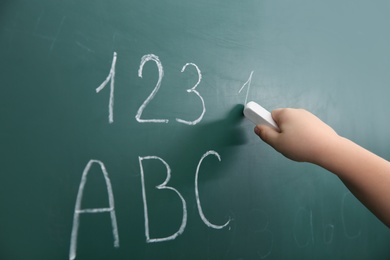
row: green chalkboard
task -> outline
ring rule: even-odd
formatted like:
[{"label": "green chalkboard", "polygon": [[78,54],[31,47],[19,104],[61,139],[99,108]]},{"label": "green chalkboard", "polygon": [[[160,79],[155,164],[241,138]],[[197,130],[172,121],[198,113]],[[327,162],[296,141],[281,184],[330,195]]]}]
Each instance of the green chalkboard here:
[{"label": "green chalkboard", "polygon": [[280,107],[303,107],[317,115],[340,133],[385,158],[390,159],[390,122],[388,118],[390,91],[390,3],[385,0],[362,1],[264,0],[227,1],[219,0],[99,0],[95,1],[75,0],[6,0],[0,2],[0,105],[1,109],[0,156],[0,258],[5,260],[28,259],[390,259],[390,231],[354,198],[337,177],[317,166],[290,161],[259,140],[253,133],[254,126],[242,116],[243,103],[253,100],[270,110]]}]

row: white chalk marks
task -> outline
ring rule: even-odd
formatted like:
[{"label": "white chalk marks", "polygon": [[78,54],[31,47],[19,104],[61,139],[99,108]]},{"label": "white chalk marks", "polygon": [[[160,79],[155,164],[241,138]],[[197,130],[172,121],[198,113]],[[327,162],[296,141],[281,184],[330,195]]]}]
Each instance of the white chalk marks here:
[{"label": "white chalk marks", "polygon": [[[345,202],[348,197],[348,195],[353,199],[352,193],[350,192],[346,192],[343,196],[341,206],[341,218],[343,226],[344,233],[347,238],[349,239],[353,239],[358,238],[361,234],[361,230],[356,231],[356,233],[355,234],[351,234],[351,232],[349,232],[347,227],[347,223],[352,221],[346,221],[345,212],[346,204]],[[350,200],[350,202],[347,204],[352,205],[353,205]],[[354,226],[352,225],[351,225],[352,227]],[[351,229],[350,227],[349,229]]]},{"label": "white chalk marks", "polygon": [[331,244],[333,242],[334,230],[335,226],[332,224],[325,224],[327,225],[323,225],[323,240],[325,244]]},{"label": "white chalk marks", "polygon": [[[146,242],[151,243],[161,242],[173,240],[175,239],[184,232],[187,222],[187,204],[184,198],[178,190],[168,185],[171,178],[171,169],[168,163],[160,157],[156,156],[138,156],[139,163],[142,189],[142,197],[144,209],[144,223]],[[112,229],[114,241],[114,247],[119,247],[119,239],[117,223],[115,211],[113,192],[108,173],[103,163],[98,160],[90,160],[83,171],[75,205],[72,230],[71,234],[69,258],[71,260],[76,258],[79,223],[80,215],[83,214],[110,213]],[[156,160],[160,162],[165,166],[166,172],[166,177],[162,184],[156,185],[156,189],[161,190],[168,190],[173,192],[180,198],[182,211],[182,217],[179,229],[171,235],[166,237],[152,238],[150,235],[149,214],[146,188],[145,181],[145,173],[143,165],[148,160]],[[108,195],[109,207],[105,208],[88,208],[82,209],[81,206],[84,192],[84,188],[87,181],[88,175],[93,164],[98,164],[104,177]],[[205,158],[210,155],[214,155],[221,161],[220,155],[214,151],[207,151],[201,158],[198,164],[195,175],[195,189],[196,201],[198,208],[199,214],[203,222],[209,227],[215,229],[221,229],[227,226],[230,222],[231,218],[223,225],[212,224],[204,215],[199,197],[198,182],[199,171],[202,163]]]},{"label": "white chalk marks", "polygon": [[[138,70],[138,77],[143,78],[143,71],[144,67],[147,62],[151,61],[155,62],[158,70],[158,79],[152,91],[139,107],[135,117],[136,121],[140,123],[168,123],[169,119],[160,118],[158,119],[153,118],[149,119],[146,119],[142,117],[145,109],[155,97],[157,93],[160,89],[164,75],[164,70],[161,62],[158,56],[153,54],[146,54],[141,59],[140,66]],[[104,89],[110,81],[110,94],[108,108],[109,113],[108,120],[110,124],[114,122],[114,97],[115,79],[116,69],[117,53],[114,51],[112,63],[109,74],[104,81],[96,89],[96,93],[98,93]],[[200,83],[202,79],[202,74],[198,66],[194,63],[186,63],[182,68],[181,72],[183,73],[189,65],[195,67],[197,74],[197,82],[192,88],[185,90],[189,93],[193,93],[200,99],[202,106],[202,111],[198,117],[198,118],[192,121],[176,118],[176,121],[183,124],[191,125],[195,125],[199,123],[203,118],[206,111],[205,103],[203,98],[200,94],[196,89]]]},{"label": "white chalk marks", "polygon": [[[144,221],[146,242],[148,243],[161,242],[166,241],[173,240],[183,233],[185,229],[187,222],[187,205],[185,200],[178,190],[170,186],[167,186],[169,181],[171,177],[171,169],[168,163],[160,157],[156,156],[147,156],[143,157],[139,157],[139,163],[141,176],[142,194],[144,210]],[[175,192],[180,199],[182,203],[182,221],[180,226],[178,230],[173,234],[167,237],[155,238],[150,237],[149,215],[147,195],[145,181],[145,174],[143,164],[145,160],[157,160],[161,162],[165,167],[166,171],[166,177],[165,181],[161,184],[155,187],[160,190],[166,189]],[[199,170],[203,160],[209,155],[213,155],[217,157],[220,162],[221,160],[220,155],[214,151],[207,151],[202,157],[199,162],[196,170],[195,179],[195,189],[196,201],[200,217],[205,224],[209,227],[215,229],[221,229],[229,225],[231,218],[225,224],[221,225],[212,224],[204,215],[199,197],[198,180]]]},{"label": "white chalk marks", "polygon": [[144,55],[141,59],[140,67],[138,71],[138,75],[141,79],[143,76],[143,68],[145,64],[149,61],[153,61],[157,64],[159,76],[156,85],[153,90],[147,98],[139,108],[135,118],[138,122],[143,123],[149,122],[158,123],[167,123],[170,121],[167,119],[141,119],[142,114],[145,108],[150,102],[154,97],[158,91],[161,85],[162,79],[164,75],[163,68],[158,56],[157,56],[153,54],[146,54],[148,55]]},{"label": "white chalk marks", "polygon": [[188,63],[184,65],[181,71],[182,72],[184,72],[188,65],[194,66],[196,69],[198,76],[198,80],[196,84],[190,89],[187,89],[187,92],[190,93],[195,93],[200,99],[202,103],[202,109],[203,109],[201,114],[197,119],[193,121],[189,121],[180,119],[176,119],[178,122],[190,125],[194,125],[200,122],[202,119],[206,111],[204,99],[202,97],[196,89],[197,85],[198,86],[202,79],[202,75],[200,70],[196,64],[192,63]]},{"label": "white chalk marks", "polygon": [[249,92],[251,85],[252,78],[253,74],[254,71],[253,70],[250,74],[250,75],[248,79],[243,85],[239,91],[240,94],[242,90],[247,86],[247,90],[245,98],[244,105],[246,105],[248,101]]},{"label": "white chalk marks", "polygon": [[[342,197],[341,203],[340,220],[336,222],[341,224],[336,225],[334,220],[325,222],[321,217],[313,213],[313,209],[305,207],[299,207],[294,216],[293,237],[296,244],[299,248],[304,248],[321,243],[328,245],[332,244],[336,233],[342,234],[342,232],[347,239],[357,239],[362,236],[362,231],[359,225],[359,216],[362,214],[358,214],[353,209],[355,201],[357,207],[363,207],[353,196],[351,192],[345,192]],[[342,231],[336,232],[337,229]],[[321,236],[321,231],[322,233],[322,239]]]},{"label": "white chalk marks", "polygon": [[[273,249],[274,243],[274,237],[272,232],[268,229],[269,223],[270,222],[267,222],[263,229],[254,232],[260,236],[261,235],[267,236],[267,238],[266,238],[268,242],[265,247],[269,246],[268,247],[268,248],[263,249],[264,251],[265,252],[261,252],[260,250],[257,252],[261,259],[265,259],[271,255]],[[262,249],[263,245],[259,245]]]},{"label": "white chalk marks", "polygon": [[294,239],[298,247],[302,248],[307,247],[310,243],[314,243],[313,222],[313,215],[311,210],[308,210],[302,207],[301,206],[297,212],[296,212],[294,220],[294,224],[293,231]]},{"label": "white chalk marks", "polygon": [[[72,260],[76,258],[77,244],[79,225],[80,214],[110,213],[114,244],[114,247],[119,247],[119,239],[117,223],[115,211],[113,192],[110,180],[106,169],[104,165],[101,161],[97,160],[90,160],[84,170],[82,176],[77,196],[74,213],[70,245],[69,259]],[[87,181],[88,174],[91,168],[94,163],[98,164],[104,176],[105,181],[107,189],[108,196],[109,206],[108,208],[99,208],[81,209],[81,206],[84,190],[85,185]]]},{"label": "white chalk marks", "polygon": [[225,224],[221,225],[216,225],[211,223],[205,216],[202,209],[200,200],[199,195],[198,182],[199,170],[203,160],[208,156],[211,155],[213,155],[217,157],[220,162],[221,160],[220,155],[216,152],[211,150],[205,153],[200,160],[197,167],[195,177],[195,192],[197,205],[199,213],[200,216],[202,220],[208,227],[216,229],[221,229],[225,227],[230,223],[231,219],[229,217],[229,219]]},{"label": "white chalk marks", "polygon": [[[144,208],[145,230],[146,242],[149,243],[160,242],[172,240],[178,236],[183,233],[186,226],[187,218],[187,212],[186,203],[184,199],[180,193],[174,188],[167,185],[171,177],[171,170],[169,166],[162,158],[155,156],[147,156],[145,157],[139,157],[139,162],[141,174],[142,192],[143,202]],[[166,237],[158,238],[150,238],[149,225],[149,220],[147,200],[145,185],[145,180],[143,166],[143,160],[158,160],[162,162],[165,166],[167,171],[167,176],[164,182],[156,187],[156,188],[161,190],[166,189],[173,191],[178,195],[181,200],[182,204],[182,209],[183,213],[181,226],[180,226],[179,230],[170,236]]]},{"label": "white chalk marks", "polygon": [[53,50],[59,36],[61,31],[66,18],[67,17],[63,16],[59,26],[58,27],[56,34],[53,40],[49,50],[49,55],[51,54]]},{"label": "white chalk marks", "polygon": [[[160,89],[164,73],[163,67],[159,57],[153,54],[146,54],[141,59],[140,67],[138,71],[138,75],[141,79],[143,76],[143,69],[145,64],[149,61],[153,61],[156,63],[158,70],[158,74],[159,74],[157,82],[154,88],[147,98],[139,108],[137,113],[135,117],[138,122],[143,123],[167,123],[170,121],[167,119],[142,119],[141,117],[143,112],[146,107],[151,101],[155,96]],[[202,97],[196,89],[202,79],[202,75],[200,69],[196,64],[192,63],[186,63],[183,67],[181,71],[183,73],[189,65],[195,67],[198,77],[197,83],[191,88],[186,90],[189,93],[193,93],[197,95],[201,101],[202,105],[202,111],[200,116],[196,119],[192,121],[185,120],[177,118],[176,119],[177,122],[189,125],[195,125],[201,121],[206,111],[204,99]]]},{"label": "white chalk marks", "polygon": [[108,119],[109,117],[109,123],[113,123],[114,119],[113,118],[114,96],[115,76],[115,69],[117,57],[117,53],[115,52],[114,51],[113,58],[113,59],[110,71],[107,77],[103,83],[97,88],[96,89],[96,93],[99,93],[111,80],[110,89],[110,93],[108,109],[109,109],[109,114]]},{"label": "white chalk marks", "polygon": [[275,238],[273,233],[270,228],[270,217],[266,210],[262,209],[262,207],[254,207],[248,212],[247,219],[248,223],[251,223],[250,228],[248,228],[248,235],[246,239],[256,247],[255,255],[250,259],[265,259],[269,257],[272,253],[274,246]]}]

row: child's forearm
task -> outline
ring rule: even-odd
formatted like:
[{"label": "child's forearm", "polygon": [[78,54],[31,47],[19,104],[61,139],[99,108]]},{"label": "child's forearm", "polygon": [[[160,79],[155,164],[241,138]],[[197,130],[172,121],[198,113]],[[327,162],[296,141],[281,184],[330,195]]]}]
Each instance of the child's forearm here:
[{"label": "child's forearm", "polygon": [[315,163],[332,172],[338,176],[358,199],[390,228],[390,163],[382,158],[372,153],[347,139],[340,137],[335,140],[320,154]]},{"label": "child's forearm", "polygon": [[349,140],[339,136],[335,131],[319,119],[309,112],[301,109],[280,109],[272,111],[272,116],[274,120],[278,125],[280,132],[270,127],[258,125],[254,131],[266,142],[287,157],[294,160],[314,163],[332,172],[338,176],[358,199],[390,228],[390,163]]}]

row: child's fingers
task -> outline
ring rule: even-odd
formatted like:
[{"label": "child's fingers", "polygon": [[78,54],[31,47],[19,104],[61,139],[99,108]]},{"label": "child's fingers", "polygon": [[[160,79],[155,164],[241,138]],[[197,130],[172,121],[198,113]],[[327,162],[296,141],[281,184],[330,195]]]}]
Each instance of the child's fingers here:
[{"label": "child's fingers", "polygon": [[278,137],[280,133],[273,128],[265,125],[257,125],[255,128],[255,133],[265,142],[273,147],[275,147],[277,140]]}]

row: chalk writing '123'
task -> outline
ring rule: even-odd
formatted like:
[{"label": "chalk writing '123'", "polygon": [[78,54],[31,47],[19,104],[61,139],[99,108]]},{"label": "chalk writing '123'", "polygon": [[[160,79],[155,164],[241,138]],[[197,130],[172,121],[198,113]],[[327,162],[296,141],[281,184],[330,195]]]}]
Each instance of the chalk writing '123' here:
[{"label": "chalk writing '123'", "polygon": [[[143,76],[143,68],[146,63],[153,60],[156,64],[158,69],[158,79],[156,85],[152,91],[139,108],[135,117],[139,123],[167,123],[170,121],[167,119],[147,119],[141,118],[144,110],[153,99],[159,90],[160,89],[164,73],[163,66],[157,55],[152,54],[142,56],[140,66],[138,71],[138,75],[141,79]],[[186,90],[189,93],[195,94],[200,99],[202,106],[202,111],[198,118],[192,121],[176,118],[177,122],[189,125],[195,125],[201,121],[206,111],[205,103],[203,98],[200,94],[196,89],[200,83],[202,79],[202,75],[200,69],[196,64],[192,63],[186,63],[182,68],[181,72],[183,73],[187,68],[189,66],[193,66],[196,70],[198,79],[195,85],[191,88]],[[110,81],[110,93],[108,111],[109,109],[109,123],[113,123],[114,119],[113,113],[114,101],[115,70],[116,62],[118,53],[114,52],[113,57],[111,68],[109,74],[103,83],[95,90],[98,94]]]}]

